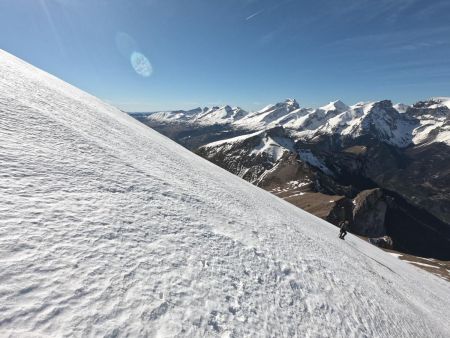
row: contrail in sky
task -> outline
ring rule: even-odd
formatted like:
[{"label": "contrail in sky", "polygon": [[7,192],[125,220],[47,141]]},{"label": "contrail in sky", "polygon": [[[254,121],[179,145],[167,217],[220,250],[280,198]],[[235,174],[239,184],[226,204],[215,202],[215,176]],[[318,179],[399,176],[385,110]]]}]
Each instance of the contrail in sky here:
[{"label": "contrail in sky", "polygon": [[245,19],[246,21],[250,20],[263,12],[265,10],[262,10],[258,11],[252,14]]}]

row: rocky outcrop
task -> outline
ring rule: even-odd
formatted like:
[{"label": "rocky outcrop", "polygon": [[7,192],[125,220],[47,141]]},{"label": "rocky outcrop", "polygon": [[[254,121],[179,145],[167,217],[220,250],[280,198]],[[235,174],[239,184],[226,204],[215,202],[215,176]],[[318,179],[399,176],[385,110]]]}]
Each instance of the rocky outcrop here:
[{"label": "rocky outcrop", "polygon": [[380,237],[386,235],[385,220],[387,205],[384,199],[383,193],[380,189],[364,190],[357,195],[353,202],[354,207],[352,213],[352,221],[351,228],[352,232],[363,236],[372,237]]},{"label": "rocky outcrop", "polygon": [[272,169],[269,170],[263,175],[255,182],[256,185],[268,190],[274,188],[279,187],[289,182],[300,180],[308,179],[314,175],[310,167],[306,164],[300,161],[297,154],[290,152],[285,152],[281,158],[277,162]]},{"label": "rocky outcrop", "polygon": [[392,238],[388,236],[382,236],[384,237],[373,238],[369,238],[369,242],[374,245],[381,248],[388,249],[392,249],[394,248],[394,244]]},{"label": "rocky outcrop", "polygon": [[335,202],[334,206],[326,218],[326,220],[336,225],[343,221],[349,221],[350,224],[349,231],[355,234],[367,237],[380,237],[386,235],[385,219],[387,207],[383,193],[380,189],[373,189],[360,192],[353,200],[345,197]]},{"label": "rocky outcrop", "polygon": [[353,206],[352,199],[344,197],[336,201],[335,200],[333,207],[328,214],[325,219],[329,222],[337,226],[343,221],[347,220],[351,225],[353,222]]}]

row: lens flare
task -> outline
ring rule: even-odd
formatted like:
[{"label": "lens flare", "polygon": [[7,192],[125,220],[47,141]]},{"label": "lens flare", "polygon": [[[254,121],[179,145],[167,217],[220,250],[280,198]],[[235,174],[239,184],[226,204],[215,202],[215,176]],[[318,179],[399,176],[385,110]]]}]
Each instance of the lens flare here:
[{"label": "lens flare", "polygon": [[153,69],[151,64],[147,58],[141,53],[137,52],[133,52],[130,58],[131,64],[134,69],[136,73],[144,77],[149,77],[153,73]]}]

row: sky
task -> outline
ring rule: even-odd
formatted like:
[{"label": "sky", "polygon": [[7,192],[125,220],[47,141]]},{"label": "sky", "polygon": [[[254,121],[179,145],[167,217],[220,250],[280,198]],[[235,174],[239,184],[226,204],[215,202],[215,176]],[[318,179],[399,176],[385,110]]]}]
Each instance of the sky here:
[{"label": "sky", "polygon": [[162,0],[0,0],[0,48],[5,50],[126,111],[149,111],[183,109],[226,104],[252,110],[293,97],[304,107],[317,107],[338,99],[350,104],[362,101],[389,99],[395,102],[411,103],[434,96],[450,96],[450,0]]}]

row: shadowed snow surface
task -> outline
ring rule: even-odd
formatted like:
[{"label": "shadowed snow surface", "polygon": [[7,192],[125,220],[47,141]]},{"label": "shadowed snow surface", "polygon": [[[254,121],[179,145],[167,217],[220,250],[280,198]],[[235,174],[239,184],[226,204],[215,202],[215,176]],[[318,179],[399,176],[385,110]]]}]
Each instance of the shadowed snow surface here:
[{"label": "shadowed snow surface", "polygon": [[0,50],[0,336],[231,336],[323,336],[442,337],[450,335],[450,284],[393,257],[351,235],[344,241],[338,239],[335,227],[212,165],[116,109]]}]

